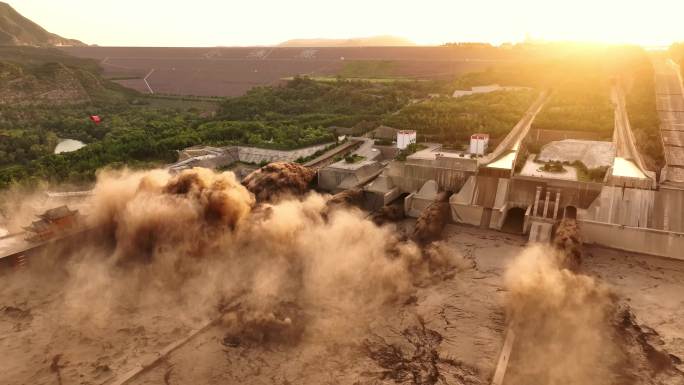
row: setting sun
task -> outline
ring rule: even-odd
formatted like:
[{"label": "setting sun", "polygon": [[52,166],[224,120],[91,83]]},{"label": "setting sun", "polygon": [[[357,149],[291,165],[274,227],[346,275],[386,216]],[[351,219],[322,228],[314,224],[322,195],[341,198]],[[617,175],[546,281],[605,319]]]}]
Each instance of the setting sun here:
[{"label": "setting sun", "polygon": [[184,3],[155,0],[150,1],[124,0],[113,2],[77,0],[32,0],[14,2],[18,10],[50,30],[57,30],[68,36],[105,45],[170,46],[226,46],[273,45],[290,38],[343,38],[382,35],[402,36],[419,44],[436,45],[453,41],[489,42],[494,43],[522,41],[526,36],[547,40],[573,40],[650,45],[664,45],[684,38],[681,16],[684,12],[684,3],[675,0],[633,1],[594,1],[488,0],[472,2],[437,0],[414,2],[352,0],[335,4],[311,0],[241,2],[237,10],[235,1],[196,0],[191,7]]}]

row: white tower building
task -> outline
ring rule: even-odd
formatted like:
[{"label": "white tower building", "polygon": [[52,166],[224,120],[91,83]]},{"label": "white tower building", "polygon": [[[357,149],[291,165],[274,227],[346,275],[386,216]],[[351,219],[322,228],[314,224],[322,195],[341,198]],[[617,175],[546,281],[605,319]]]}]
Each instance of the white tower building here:
[{"label": "white tower building", "polygon": [[405,149],[408,145],[417,143],[416,142],[417,135],[415,130],[401,130],[397,132],[397,148],[401,150]]},{"label": "white tower building", "polygon": [[477,133],[472,135],[471,135],[469,151],[471,154],[480,155],[484,155],[487,149],[489,140],[489,134]]}]

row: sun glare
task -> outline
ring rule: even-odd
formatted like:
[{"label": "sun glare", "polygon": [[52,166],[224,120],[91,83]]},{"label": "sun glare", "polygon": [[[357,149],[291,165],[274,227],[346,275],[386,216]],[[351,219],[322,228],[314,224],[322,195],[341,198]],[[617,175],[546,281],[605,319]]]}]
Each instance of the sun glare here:
[{"label": "sun glare", "polygon": [[[482,0],[475,2],[447,0],[425,0],[418,2],[350,0],[332,10],[323,2],[312,0],[233,2],[216,2],[212,0],[197,0],[189,7],[174,2],[121,0],[114,2],[33,0],[29,2],[13,1],[21,13],[31,16],[47,29],[60,31],[64,34],[103,45],[168,46],[233,46],[272,45],[288,39],[301,38],[346,38],[385,35],[401,36],[423,45],[437,45],[455,41],[500,43],[523,41],[526,36],[541,40],[573,40],[610,43],[632,43],[650,46],[667,44],[684,39],[684,28],[681,22],[684,6],[682,0],[619,1],[611,0],[516,0]],[[83,14],[98,14],[98,18],[74,18],[73,8]],[[164,17],[149,18],[144,15],[160,14]],[[226,15],[240,14],[226,22]]]},{"label": "sun glare", "polygon": [[[679,15],[684,14],[684,2],[665,0],[655,0],[650,2],[598,1],[580,0],[569,2],[523,0],[515,2],[496,4],[497,13],[486,13],[486,18],[482,18],[482,13],[474,14],[464,10],[458,3],[446,6],[445,12],[446,16],[437,16],[437,21],[433,18],[427,19],[421,29],[407,36],[420,44],[439,44],[440,42],[461,40],[490,42],[496,44],[507,42],[517,42],[527,39],[550,41],[575,41],[620,44],[636,44],[644,46],[664,46],[676,41],[684,40],[684,30]],[[459,15],[453,20],[448,22],[450,15]]]}]

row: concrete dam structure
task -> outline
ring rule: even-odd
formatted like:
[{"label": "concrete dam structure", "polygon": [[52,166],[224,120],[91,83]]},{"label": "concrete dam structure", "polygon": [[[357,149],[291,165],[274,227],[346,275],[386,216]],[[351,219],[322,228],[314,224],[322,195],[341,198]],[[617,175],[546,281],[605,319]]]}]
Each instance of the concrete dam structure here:
[{"label": "concrete dam structure", "polygon": [[[406,216],[417,217],[442,192],[450,193],[451,218],[453,222],[527,235],[532,242],[549,242],[562,218],[577,219],[584,242],[635,252],[680,259],[684,259],[684,187],[675,179],[677,165],[668,165],[659,182],[654,172],[647,170],[636,146],[626,110],[622,89],[616,84],[612,96],[615,113],[615,128],[612,142],[572,140],[565,142],[564,146],[578,146],[576,154],[585,154],[592,145],[609,152],[604,158],[610,160],[602,180],[580,178],[578,173],[572,177],[543,171],[529,175],[520,172],[530,162],[540,163],[525,151],[525,139],[535,118],[549,97],[544,91],[511,131],[490,154],[479,156],[444,150],[440,144],[424,143],[423,148],[401,160],[367,160],[355,166],[319,169],[319,187],[332,192],[362,185],[371,207],[376,209],[397,199],[402,199]],[[660,111],[661,119],[667,126],[672,111]],[[671,81],[661,76],[656,78],[658,89],[666,86],[658,83]],[[672,153],[677,151],[667,148]]]}]

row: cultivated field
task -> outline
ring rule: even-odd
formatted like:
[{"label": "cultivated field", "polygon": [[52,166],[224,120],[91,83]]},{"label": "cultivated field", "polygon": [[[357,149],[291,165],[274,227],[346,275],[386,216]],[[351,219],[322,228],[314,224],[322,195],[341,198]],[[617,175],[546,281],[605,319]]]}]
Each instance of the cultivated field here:
[{"label": "cultivated field", "polygon": [[285,78],[297,75],[326,76],[337,75],[355,61],[381,61],[392,63],[390,76],[420,79],[449,79],[466,72],[482,70],[498,62],[510,59],[512,54],[506,51],[490,48],[436,47],[362,47],[340,48],[249,47],[229,48],[141,48],[119,47],[69,47],[63,49],[72,55],[99,60],[106,76],[125,86],[147,93],[211,96],[237,96],[256,86],[277,84]]}]

